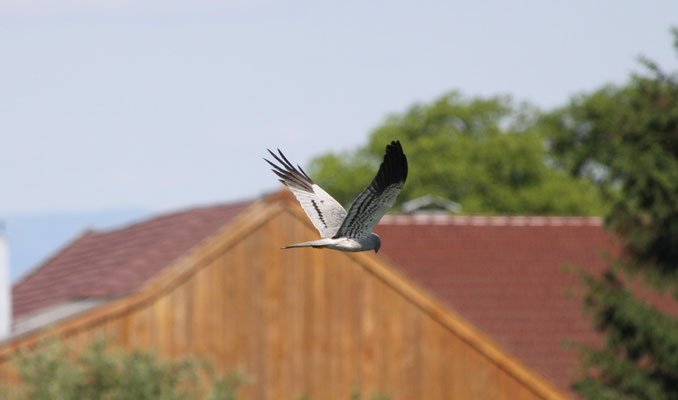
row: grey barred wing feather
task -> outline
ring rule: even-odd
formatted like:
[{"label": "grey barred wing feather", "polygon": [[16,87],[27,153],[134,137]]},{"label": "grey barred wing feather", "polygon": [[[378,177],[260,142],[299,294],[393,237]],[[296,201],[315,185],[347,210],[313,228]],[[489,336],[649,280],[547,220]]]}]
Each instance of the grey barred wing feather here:
[{"label": "grey barred wing feather", "polygon": [[268,150],[270,153],[280,165],[277,165],[270,161],[265,159],[273,168],[272,171],[280,178],[279,181],[290,189],[315,227],[319,232],[322,238],[330,238],[334,236],[343,222],[347,213],[343,206],[339,203],[319,186],[314,183],[301,167],[295,168],[287,159],[278,148],[279,156]]},{"label": "grey barred wing feather", "polygon": [[386,147],[386,154],[377,174],[370,184],[361,192],[350,207],[347,215],[335,236],[337,237],[361,238],[370,234],[380,220],[393,205],[403,186],[407,177],[408,169],[407,160],[399,141],[394,141]]}]

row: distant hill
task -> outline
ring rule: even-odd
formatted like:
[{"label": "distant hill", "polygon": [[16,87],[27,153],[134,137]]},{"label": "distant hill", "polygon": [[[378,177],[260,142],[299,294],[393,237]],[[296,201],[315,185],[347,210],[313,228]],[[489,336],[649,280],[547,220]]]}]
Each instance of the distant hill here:
[{"label": "distant hill", "polygon": [[150,215],[151,211],[140,209],[130,208],[128,209],[114,209],[91,212],[51,213],[28,215],[0,216],[5,226],[4,233],[8,240],[10,251],[10,258],[11,280],[14,282],[87,229],[105,229],[126,224]]}]

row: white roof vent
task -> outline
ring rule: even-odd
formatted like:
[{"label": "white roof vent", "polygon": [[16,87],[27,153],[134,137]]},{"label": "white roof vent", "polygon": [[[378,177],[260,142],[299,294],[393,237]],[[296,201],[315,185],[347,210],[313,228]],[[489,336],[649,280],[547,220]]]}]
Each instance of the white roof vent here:
[{"label": "white roof vent", "polygon": [[413,213],[424,213],[433,214],[444,213],[442,214],[453,213],[457,214],[461,212],[461,205],[453,201],[431,195],[427,195],[403,203],[401,206],[401,211],[408,214]]}]

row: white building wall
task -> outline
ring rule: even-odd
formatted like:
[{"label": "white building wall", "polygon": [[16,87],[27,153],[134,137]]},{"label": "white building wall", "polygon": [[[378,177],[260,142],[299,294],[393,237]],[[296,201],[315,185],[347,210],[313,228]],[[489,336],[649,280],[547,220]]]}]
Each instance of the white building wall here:
[{"label": "white building wall", "polygon": [[10,276],[9,253],[9,249],[7,241],[2,232],[0,230],[0,339],[7,337],[11,332],[11,287]]}]

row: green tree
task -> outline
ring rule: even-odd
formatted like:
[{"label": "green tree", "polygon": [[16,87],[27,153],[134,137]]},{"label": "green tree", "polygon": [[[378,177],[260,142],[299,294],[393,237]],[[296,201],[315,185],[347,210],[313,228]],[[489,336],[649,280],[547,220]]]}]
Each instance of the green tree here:
[{"label": "green tree", "polygon": [[562,170],[551,167],[542,134],[536,129],[536,111],[527,105],[516,106],[509,97],[467,98],[453,91],[427,104],[416,104],[403,113],[390,116],[370,134],[367,144],[352,152],[326,154],[313,159],[310,170],[315,180],[346,206],[373,177],[383,156],[385,145],[392,140],[400,140],[408,157],[409,167],[408,180],[400,197],[399,202],[429,194],[460,202],[464,213],[602,214],[605,205],[595,185],[585,179],[571,176]]},{"label": "green tree", "polygon": [[[632,282],[640,280],[661,291],[671,287],[677,298],[678,290],[678,75],[665,73],[653,62],[641,59],[646,72],[634,75],[624,86],[607,86],[593,93],[577,97],[567,106],[544,117],[541,122],[549,137],[555,165],[577,177],[584,177],[600,185],[612,205],[605,223],[625,244],[625,254],[613,262],[603,277],[583,274],[587,289],[585,305],[594,320],[594,327],[605,334],[605,344],[599,348],[583,348],[584,375],[573,387],[589,399],[678,399],[678,319],[653,308],[646,302],[638,299],[630,289]],[[673,29],[674,44],[678,53],[678,30]]]}]

